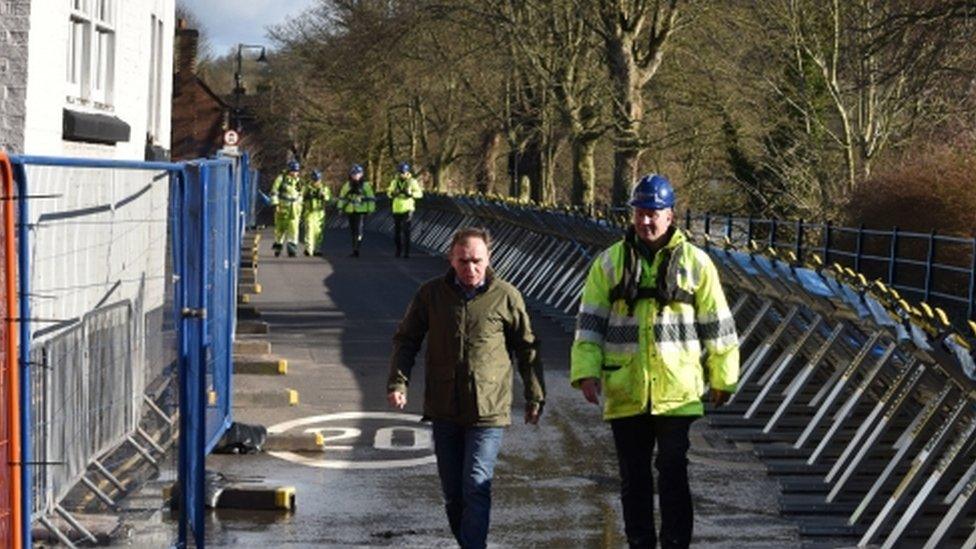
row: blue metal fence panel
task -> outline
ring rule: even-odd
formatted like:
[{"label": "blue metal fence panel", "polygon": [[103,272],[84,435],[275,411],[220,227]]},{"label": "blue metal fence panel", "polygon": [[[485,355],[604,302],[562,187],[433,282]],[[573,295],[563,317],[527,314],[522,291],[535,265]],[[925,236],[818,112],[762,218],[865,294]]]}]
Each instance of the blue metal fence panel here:
[{"label": "blue metal fence panel", "polygon": [[208,181],[200,164],[188,164],[180,186],[180,202],[174,210],[179,219],[180,241],[174,242],[174,249],[180,256],[177,261],[184,269],[178,290],[184,304],[179,313],[181,330],[180,405],[179,484],[180,497],[179,545],[184,548],[191,535],[197,547],[202,547],[204,530],[203,517],[204,503],[206,396],[205,367],[208,351],[205,324],[207,293],[205,268],[207,264],[205,239],[207,215],[205,194]]},{"label": "blue metal fence panel", "polygon": [[[204,545],[205,458],[231,424],[232,349],[237,307],[236,293],[242,235],[253,200],[254,187],[248,156],[198,161],[180,164],[21,156],[12,159],[18,186],[20,301],[24,321],[20,325],[22,386],[25,402],[31,402],[30,365],[32,331],[30,306],[31,254],[27,253],[32,234],[28,207],[29,189],[25,165],[51,166],[111,170],[154,170],[170,173],[169,222],[174,280],[172,315],[178,328],[180,435],[178,454],[178,483],[180,496],[179,547]],[[30,438],[32,421],[29,408],[24,406],[22,431],[25,437],[21,455],[23,482],[23,531],[30,532],[34,476]]]},{"label": "blue metal fence panel", "polygon": [[205,268],[207,290],[206,314],[207,373],[208,397],[205,452],[210,452],[231,423],[231,393],[233,325],[236,303],[236,276],[240,244],[238,240],[240,183],[232,160],[205,161],[201,167],[204,198],[206,202],[204,213],[205,234],[202,241],[207,257]]}]

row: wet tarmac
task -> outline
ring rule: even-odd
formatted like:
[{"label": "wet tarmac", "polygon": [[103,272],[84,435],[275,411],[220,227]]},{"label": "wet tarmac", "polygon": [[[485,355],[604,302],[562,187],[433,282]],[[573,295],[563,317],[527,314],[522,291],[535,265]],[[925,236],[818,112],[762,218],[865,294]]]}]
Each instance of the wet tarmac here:
[{"label": "wet tarmac", "polygon": [[[350,258],[347,232],[328,231],[325,257],[274,258],[270,253],[270,234],[263,235],[259,279],[265,291],[251,300],[271,327],[273,353],[289,360],[287,376],[236,376],[238,390],[286,388],[299,389],[301,403],[295,407],[235,409],[235,421],[275,426],[292,433],[320,431],[327,437],[327,451],[320,455],[286,453],[208,457],[207,467],[236,480],[296,486],[298,507],[290,513],[221,510],[208,515],[206,540],[211,547],[455,547],[443,511],[427,426],[418,422],[422,395],[422,361],[417,365],[406,414],[392,414],[384,399],[391,335],[419,283],[443,273],[449,267],[443,258],[415,254],[409,260],[395,259],[390,238],[367,233],[362,258]],[[506,432],[495,477],[490,547],[625,547],[618,492],[619,483],[610,429],[601,419],[598,408],[587,403],[567,382],[570,336],[546,318],[533,312],[534,328],[542,340],[548,391],[547,403],[540,426],[526,426],[519,419]],[[778,486],[767,477],[761,464],[749,453],[729,445],[702,420],[693,425],[690,473],[696,513],[694,547],[800,547],[795,526],[778,515]],[[172,534],[172,522],[136,524],[129,546],[147,547]],[[517,380],[515,410],[520,410],[520,384]]]}]

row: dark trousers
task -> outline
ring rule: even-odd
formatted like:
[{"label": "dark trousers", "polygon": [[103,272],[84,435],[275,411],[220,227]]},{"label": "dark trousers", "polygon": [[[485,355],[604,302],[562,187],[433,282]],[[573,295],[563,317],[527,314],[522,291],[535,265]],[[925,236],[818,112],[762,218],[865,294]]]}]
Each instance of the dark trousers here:
[{"label": "dark trousers", "polygon": [[404,257],[409,256],[410,250],[412,212],[397,214],[393,214],[394,224],[394,239],[396,250],[396,256],[398,257],[402,254]]},{"label": "dark trousers", "polygon": [[365,214],[361,213],[348,213],[348,219],[352,240],[352,247],[355,252],[359,250],[362,239]]},{"label": "dark trousers", "polygon": [[[630,548],[654,548],[660,538],[662,548],[687,548],[690,544],[693,527],[693,509],[687,473],[687,452],[689,448],[689,429],[696,417],[673,417],[641,415],[611,420],[621,479],[621,494],[626,534]],[[661,519],[660,537],[656,535],[654,521],[654,482],[650,465],[656,444],[657,454],[654,465],[658,472],[658,489]]]}]

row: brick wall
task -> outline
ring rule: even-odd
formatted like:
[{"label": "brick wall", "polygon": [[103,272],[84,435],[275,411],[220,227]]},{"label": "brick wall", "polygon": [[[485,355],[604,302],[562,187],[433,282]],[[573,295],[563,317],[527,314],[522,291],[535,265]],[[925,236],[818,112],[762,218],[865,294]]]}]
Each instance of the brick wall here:
[{"label": "brick wall", "polygon": [[0,0],[0,149],[13,153],[22,153],[24,145],[28,51],[30,0]]}]

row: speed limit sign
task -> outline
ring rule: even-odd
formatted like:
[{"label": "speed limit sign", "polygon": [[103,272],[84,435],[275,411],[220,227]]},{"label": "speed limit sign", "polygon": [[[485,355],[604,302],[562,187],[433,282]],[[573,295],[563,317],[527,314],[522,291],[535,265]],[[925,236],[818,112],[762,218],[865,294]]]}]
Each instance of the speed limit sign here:
[{"label": "speed limit sign", "polygon": [[223,142],[225,146],[232,147],[238,145],[240,140],[240,136],[237,131],[230,129],[224,132],[223,137]]}]

